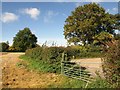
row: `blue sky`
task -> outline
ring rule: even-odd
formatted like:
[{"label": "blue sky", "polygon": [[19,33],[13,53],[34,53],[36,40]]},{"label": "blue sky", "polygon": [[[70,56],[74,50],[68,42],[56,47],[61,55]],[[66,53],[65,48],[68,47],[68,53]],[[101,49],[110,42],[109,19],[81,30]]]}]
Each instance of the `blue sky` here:
[{"label": "blue sky", "polygon": [[[51,45],[54,40],[58,45],[65,45],[66,43],[66,39],[65,41],[63,33],[64,29],[63,30],[65,20],[77,6],[82,5],[90,3],[88,2],[67,2],[36,2],[32,3],[28,2],[13,2],[9,3],[7,2],[3,2],[2,5],[2,41],[9,41],[11,46],[13,38],[15,35],[19,30],[23,30],[25,27],[29,27],[32,32],[38,37],[38,44],[43,44],[46,40],[48,43],[46,44]],[[103,3],[98,3],[107,10],[106,11],[110,12],[108,13],[114,14],[118,13],[118,3],[116,2],[101,2]]]}]

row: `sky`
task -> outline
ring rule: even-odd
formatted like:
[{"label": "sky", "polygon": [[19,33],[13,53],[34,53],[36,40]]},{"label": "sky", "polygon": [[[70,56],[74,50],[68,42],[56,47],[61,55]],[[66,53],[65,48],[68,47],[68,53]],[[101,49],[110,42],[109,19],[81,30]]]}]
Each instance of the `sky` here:
[{"label": "sky", "polygon": [[[30,28],[31,32],[36,35],[38,39],[37,38],[38,44],[40,44],[41,45],[47,41],[47,45],[51,45],[53,41],[56,42],[57,45],[62,46],[66,45],[67,41],[64,39],[64,35],[63,34],[65,21],[68,16],[71,15],[71,11],[75,10],[76,7],[86,4],[91,3],[89,2],[2,2],[2,15],[0,20],[2,21],[2,41],[7,42],[5,41],[9,41],[10,45],[12,45],[13,37],[15,37],[15,36],[19,30],[23,30],[26,27]],[[104,7],[106,11],[112,14],[117,14],[118,12],[118,3],[116,2],[99,2],[100,6]]]}]

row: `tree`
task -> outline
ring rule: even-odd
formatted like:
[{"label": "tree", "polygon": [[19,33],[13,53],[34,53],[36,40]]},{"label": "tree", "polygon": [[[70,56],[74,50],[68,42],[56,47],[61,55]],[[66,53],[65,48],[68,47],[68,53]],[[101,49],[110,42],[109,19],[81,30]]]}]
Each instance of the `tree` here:
[{"label": "tree", "polygon": [[113,37],[113,35],[107,32],[106,32],[102,31],[104,32],[99,33],[101,34],[95,35],[95,37],[93,37],[94,41],[93,44],[96,44],[101,45],[101,44],[106,46],[107,44],[107,42],[112,41]]},{"label": "tree", "polygon": [[115,29],[114,25],[116,21],[115,17],[113,17],[115,16],[108,13],[106,13],[104,8],[100,7],[99,4],[93,3],[89,3],[91,4],[85,4],[87,5],[77,7],[73,12],[72,10],[72,14],[66,19],[64,27],[64,31],[65,39],[67,39],[67,40],[71,45],[71,43],[78,44],[80,42],[85,45],[86,44],[92,44],[94,41],[94,37],[104,31],[105,32],[107,32],[111,34],[114,34],[114,27]]},{"label": "tree", "polygon": [[1,43],[0,44],[0,51],[3,52],[7,51],[9,47],[9,45],[7,43],[3,42]]},{"label": "tree", "polygon": [[9,45],[9,41],[8,41],[5,43]]},{"label": "tree", "polygon": [[13,40],[13,47],[18,51],[24,51],[31,48],[35,47],[37,42],[37,37],[33,34],[32,33],[29,28],[24,28],[24,30],[20,30],[16,35]]},{"label": "tree", "polygon": [[115,29],[120,30],[120,14],[115,14],[114,16],[116,20],[115,27]]}]

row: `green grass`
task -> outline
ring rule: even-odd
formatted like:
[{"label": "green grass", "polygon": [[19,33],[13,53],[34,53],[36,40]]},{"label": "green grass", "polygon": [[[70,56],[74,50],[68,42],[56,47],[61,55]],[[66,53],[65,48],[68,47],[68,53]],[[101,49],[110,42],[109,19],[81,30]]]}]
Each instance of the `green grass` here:
[{"label": "green grass", "polygon": [[105,89],[109,88],[113,88],[113,86],[111,85],[105,80],[99,78],[95,79],[97,80],[90,83],[88,83],[87,87],[86,85],[87,83],[81,80],[73,79],[74,78],[69,78],[65,76],[63,76],[63,80],[64,79],[61,84],[58,85],[54,84],[49,85],[48,88],[92,88],[89,90],[94,90],[94,88],[107,88]]},{"label": "green grass", "polygon": [[[60,77],[58,78],[63,79],[59,81],[62,82],[60,84],[56,84],[56,82],[48,85],[47,88],[85,88],[86,84],[86,82],[84,82],[84,81],[71,78],[70,78],[66,76],[63,76],[62,74],[62,78]],[[49,65],[41,63],[36,60],[31,59],[25,56],[25,55],[21,55],[23,56],[20,56],[20,60],[21,59],[26,62],[26,60],[29,64],[28,63],[27,68],[31,70],[35,70],[39,72],[45,72],[45,73],[49,72],[50,69]],[[107,81],[100,78],[96,78],[96,80],[88,84],[87,88],[112,88],[114,87],[107,82]],[[22,66],[19,62],[18,66]],[[89,89],[92,90],[94,89]]]},{"label": "green grass", "polygon": [[86,82],[75,79],[67,77],[68,76],[63,76],[62,80],[63,78],[62,82],[58,85],[52,84],[47,87],[49,88],[84,88],[86,84]]},{"label": "green grass", "polygon": [[50,68],[48,64],[46,62],[46,64],[41,61],[35,60],[28,57],[24,55],[22,55],[21,54],[20,59],[24,60],[28,62],[27,69],[39,71],[43,72],[47,72],[50,71]]}]

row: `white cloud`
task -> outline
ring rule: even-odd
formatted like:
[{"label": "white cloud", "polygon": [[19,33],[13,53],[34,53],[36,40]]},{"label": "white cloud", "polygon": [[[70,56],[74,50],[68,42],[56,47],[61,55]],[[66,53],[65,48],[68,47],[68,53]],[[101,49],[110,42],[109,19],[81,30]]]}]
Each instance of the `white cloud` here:
[{"label": "white cloud", "polygon": [[0,17],[3,23],[7,23],[12,22],[18,20],[18,16],[13,13],[12,13],[7,12],[3,13],[1,17]]},{"label": "white cloud", "polygon": [[117,10],[118,12],[118,8],[114,7],[116,8],[111,9],[116,12]]},{"label": "white cloud", "polygon": [[64,13],[62,13],[62,17],[63,15],[66,19],[67,17],[68,16]]},{"label": "white cloud", "polygon": [[109,12],[110,10],[111,9],[107,9],[106,12]]},{"label": "white cloud", "polygon": [[107,9],[106,12],[113,13],[117,13],[118,12],[118,8],[115,7],[111,9]]},{"label": "white cloud", "polygon": [[75,5],[76,7],[81,6],[82,6],[82,2],[79,2],[75,3]]},{"label": "white cloud", "polygon": [[44,17],[44,22],[47,23],[52,23],[53,21],[53,17],[58,15],[58,12],[55,12],[50,10],[48,11],[47,11],[46,15]]},{"label": "white cloud", "polygon": [[40,14],[40,10],[36,8],[27,8],[23,9],[22,13],[24,13],[30,16],[31,18],[36,20]]}]

